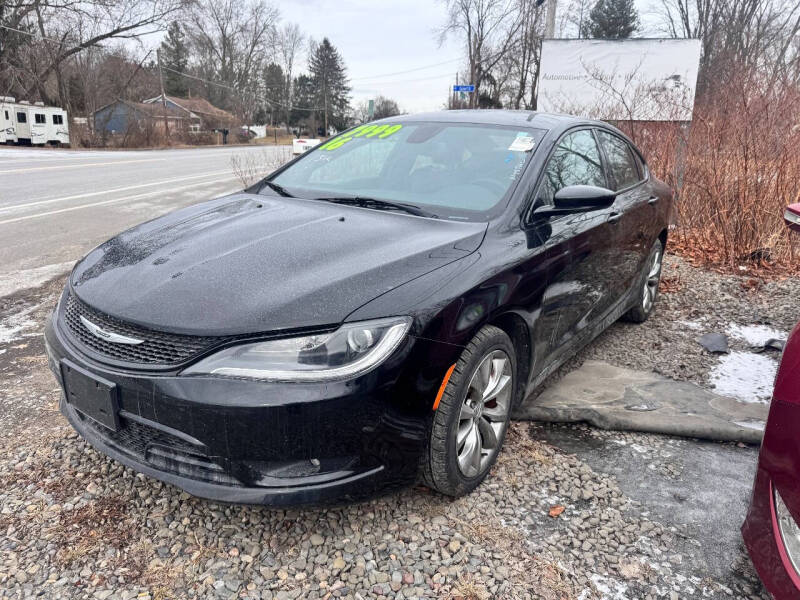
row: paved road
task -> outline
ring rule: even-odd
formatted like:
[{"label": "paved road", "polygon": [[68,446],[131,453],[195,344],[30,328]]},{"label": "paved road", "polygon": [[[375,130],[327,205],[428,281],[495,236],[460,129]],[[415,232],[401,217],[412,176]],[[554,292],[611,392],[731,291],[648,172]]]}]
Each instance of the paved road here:
[{"label": "paved road", "polygon": [[240,147],[137,151],[85,151],[18,148],[0,148],[0,296],[28,287],[33,287],[66,270],[89,249],[122,230],[177,208],[229,193],[243,187],[235,174],[232,161],[238,158],[241,163],[273,162],[272,157],[288,155],[287,148],[261,147]]}]

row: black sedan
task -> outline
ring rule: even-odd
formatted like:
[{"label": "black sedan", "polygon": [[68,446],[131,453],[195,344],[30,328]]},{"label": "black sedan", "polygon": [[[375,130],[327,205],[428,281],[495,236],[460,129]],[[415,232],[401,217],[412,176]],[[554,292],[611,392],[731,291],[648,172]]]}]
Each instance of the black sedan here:
[{"label": "black sedan", "polygon": [[453,111],[392,118],[353,128],[295,159],[247,191],[186,208],[133,228],[97,247],[76,265],[45,331],[50,364],[64,391],[61,409],[75,429],[98,450],[141,472],[212,500],[279,505],[351,501],[420,481],[447,495],[467,494],[486,477],[502,446],[511,411],[551,372],[620,317],[643,322],[654,308],[667,232],[672,192],[651,174],[641,154],[621,132],[604,123],[530,112]]}]

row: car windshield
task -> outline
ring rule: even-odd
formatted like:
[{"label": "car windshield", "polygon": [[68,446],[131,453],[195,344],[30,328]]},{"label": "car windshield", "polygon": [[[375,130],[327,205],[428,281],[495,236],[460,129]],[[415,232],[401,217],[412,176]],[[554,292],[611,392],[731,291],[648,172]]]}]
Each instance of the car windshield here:
[{"label": "car windshield", "polygon": [[269,180],[270,186],[264,188],[265,193],[275,193],[275,188],[302,198],[360,203],[371,208],[390,208],[391,203],[424,210],[418,214],[433,214],[442,218],[482,220],[494,209],[501,206],[521,174],[532,152],[546,132],[539,129],[504,126],[426,122],[395,123],[363,125],[335,137],[316,148]]}]

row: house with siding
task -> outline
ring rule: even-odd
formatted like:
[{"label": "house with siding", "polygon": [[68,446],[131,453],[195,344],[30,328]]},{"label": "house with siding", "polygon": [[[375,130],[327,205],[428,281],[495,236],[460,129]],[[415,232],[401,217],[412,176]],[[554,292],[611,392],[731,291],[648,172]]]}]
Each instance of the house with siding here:
[{"label": "house with siding", "polygon": [[148,129],[163,134],[165,126],[169,126],[170,134],[194,130],[200,123],[200,119],[168,105],[166,111],[166,124],[164,106],[151,103],[142,103],[119,99],[94,111],[91,116],[93,126],[96,133],[116,134],[128,134],[135,130],[141,130]]},{"label": "house with siding", "polygon": [[[181,114],[192,121],[192,131],[233,130],[238,121],[234,115],[215,106],[203,98],[184,98],[166,95],[166,103],[169,108],[175,110],[177,114]],[[163,101],[161,95],[142,101],[146,104],[161,106]]]}]

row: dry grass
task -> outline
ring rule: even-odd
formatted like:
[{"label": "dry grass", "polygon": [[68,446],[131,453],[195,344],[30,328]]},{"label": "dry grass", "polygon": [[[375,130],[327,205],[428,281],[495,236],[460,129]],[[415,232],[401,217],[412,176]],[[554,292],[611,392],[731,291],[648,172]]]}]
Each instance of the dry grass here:
[{"label": "dry grass", "polygon": [[276,142],[276,138],[272,132],[268,132],[267,136],[262,138],[253,139],[252,142],[255,145],[262,145],[271,146],[278,145],[291,146],[293,140],[296,136],[279,132]]},{"label": "dry grass", "polygon": [[[771,86],[757,76],[742,74],[738,80],[719,85],[696,103],[692,126],[687,129],[671,124],[620,124],[642,149],[654,173],[678,191],[676,210],[677,229],[671,239],[670,248],[695,263],[737,273],[742,265],[766,275],[799,273],[800,269],[794,260],[795,247],[800,241],[787,230],[782,217],[786,205],[800,201],[800,152],[800,127],[796,124],[800,109],[800,92],[789,87]],[[682,171],[680,159],[682,155],[686,157]]]},{"label": "dry grass", "polygon": [[453,588],[446,593],[445,597],[448,600],[489,600],[490,594],[479,578],[471,574],[467,573],[460,575]]},{"label": "dry grass", "polygon": [[127,505],[124,499],[118,496],[105,496],[75,509],[62,512],[54,532],[58,547],[56,559],[64,567],[100,548],[105,549],[110,547],[120,551],[131,545],[136,538],[136,530],[133,524],[127,520]]},{"label": "dry grass", "polygon": [[249,187],[287,162],[292,159],[291,149],[284,147],[278,147],[270,150],[265,149],[258,152],[249,152],[245,154],[234,154],[231,158],[231,165],[234,175],[237,177],[244,187]]}]

